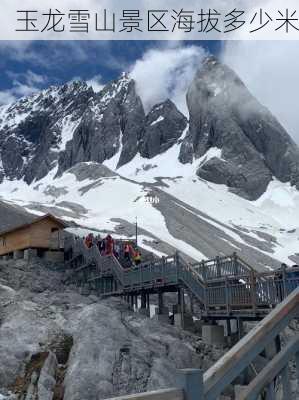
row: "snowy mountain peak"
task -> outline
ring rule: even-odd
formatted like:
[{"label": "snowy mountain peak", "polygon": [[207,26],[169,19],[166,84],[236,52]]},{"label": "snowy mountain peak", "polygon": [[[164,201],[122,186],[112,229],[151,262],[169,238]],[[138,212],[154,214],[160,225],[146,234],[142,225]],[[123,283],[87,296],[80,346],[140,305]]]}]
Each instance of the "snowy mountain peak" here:
[{"label": "snowy mountain peak", "polygon": [[299,189],[299,149],[273,115],[255,99],[234,71],[222,64],[214,58],[209,57],[198,71],[187,92],[187,100],[190,116],[190,127],[189,132],[182,144],[180,156],[181,162],[185,163],[192,162],[193,158],[200,158],[211,148],[215,147],[221,149],[222,158],[212,158],[197,170],[197,175],[212,182],[226,185],[234,192],[247,198],[255,200],[264,193],[268,185],[273,178],[277,178],[284,182],[292,181],[295,186]]},{"label": "snowy mountain peak", "polygon": [[[24,179],[29,183],[46,175],[56,167],[59,176],[78,163],[91,161],[96,163],[111,162],[115,169],[130,163],[136,156],[151,160],[175,146],[176,162],[192,165],[191,173],[212,182],[228,186],[234,193],[253,200],[262,195],[273,178],[288,182],[299,188],[299,150],[279,123],[250,93],[236,73],[213,57],[207,57],[199,68],[187,92],[187,101],[190,117],[189,126],[186,118],[170,99],[153,106],[146,116],[134,80],[126,73],[122,73],[118,79],[108,83],[96,94],[86,82],[74,81],[61,86],[53,86],[41,92],[20,100],[11,105],[0,108],[0,158],[1,172],[0,179]],[[222,157],[210,156],[216,148]]]},{"label": "snowy mountain peak", "polygon": [[[162,254],[172,254],[177,249],[196,260],[237,252],[259,268],[278,266],[280,261],[298,260],[298,227],[295,222],[299,207],[299,153],[298,148],[275,118],[250,93],[235,72],[211,57],[204,61],[190,85],[187,95],[190,120],[185,117],[170,99],[155,105],[146,115],[134,81],[128,74],[123,74],[96,93],[83,82],[75,82],[48,89],[0,109],[0,195],[14,204],[20,204],[36,212],[50,212],[83,225],[127,236],[133,235],[135,231],[132,223],[137,215],[141,231],[139,240],[144,247]],[[147,201],[149,197],[159,200],[151,204]]]}]

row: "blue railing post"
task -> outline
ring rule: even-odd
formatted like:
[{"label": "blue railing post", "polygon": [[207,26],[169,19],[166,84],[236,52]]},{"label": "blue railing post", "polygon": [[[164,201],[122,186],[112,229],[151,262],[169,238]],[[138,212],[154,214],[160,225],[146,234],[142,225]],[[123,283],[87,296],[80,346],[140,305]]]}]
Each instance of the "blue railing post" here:
[{"label": "blue railing post", "polygon": [[256,279],[255,275],[253,271],[251,271],[250,276],[250,285],[251,301],[251,305],[253,310],[256,311],[257,303],[256,283]]},{"label": "blue railing post", "polygon": [[228,314],[230,311],[230,304],[229,287],[229,282],[227,276],[225,279],[225,292],[226,308]]},{"label": "blue railing post", "polygon": [[296,371],[297,385],[297,393],[299,396],[299,352],[297,352],[295,356],[296,367]]},{"label": "blue railing post", "polygon": [[220,258],[218,255],[215,259],[216,271],[216,275],[217,277],[221,277],[222,275],[221,267],[220,262]]},{"label": "blue railing post", "polygon": [[287,292],[287,280],[286,265],[282,264],[281,268],[282,272],[283,286],[283,299],[287,297],[288,293]]},{"label": "blue railing post", "polygon": [[177,384],[179,389],[183,389],[184,393],[184,400],[204,400],[203,376],[202,371],[198,369],[184,369],[178,371],[177,380]]},{"label": "blue railing post", "polygon": [[165,271],[165,267],[166,261],[164,256],[162,256],[162,278],[164,283],[166,280]]},{"label": "blue railing post", "polygon": [[204,281],[205,282],[206,282],[208,277],[207,274],[206,266],[204,260],[201,261],[202,273],[202,277]]},{"label": "blue railing post", "polygon": [[238,257],[236,252],[234,252],[232,256],[233,266],[234,275],[237,276],[239,273],[237,266],[238,266]]},{"label": "blue railing post", "polygon": [[176,277],[178,283],[179,280],[179,253],[180,252],[176,251],[174,257],[174,262],[176,270]]},{"label": "blue railing post", "polygon": [[209,290],[207,286],[205,286],[204,289],[204,308],[207,313],[208,307],[208,290]]}]

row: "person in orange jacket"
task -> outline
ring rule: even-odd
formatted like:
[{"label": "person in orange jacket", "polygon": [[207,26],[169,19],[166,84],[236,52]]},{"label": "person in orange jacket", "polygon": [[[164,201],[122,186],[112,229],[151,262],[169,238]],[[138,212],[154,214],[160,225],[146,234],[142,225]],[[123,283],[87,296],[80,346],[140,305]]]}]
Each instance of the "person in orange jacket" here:
[{"label": "person in orange jacket", "polygon": [[141,262],[141,254],[138,249],[134,254],[133,258],[135,265],[139,265]]}]

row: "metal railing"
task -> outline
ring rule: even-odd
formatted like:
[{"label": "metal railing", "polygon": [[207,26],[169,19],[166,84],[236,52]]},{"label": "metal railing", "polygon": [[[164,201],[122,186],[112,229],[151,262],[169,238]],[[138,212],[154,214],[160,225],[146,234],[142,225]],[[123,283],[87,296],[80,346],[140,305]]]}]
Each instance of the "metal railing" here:
[{"label": "metal railing", "polygon": [[203,389],[201,385],[202,379],[202,372],[197,369],[185,369],[177,371],[176,382],[176,387],[152,391],[121,396],[108,399],[111,400],[203,400],[202,395]]},{"label": "metal railing", "polygon": [[[267,346],[272,343],[275,339],[288,325],[291,320],[298,315],[299,309],[299,288],[297,288],[282,302],[228,352],[205,373],[203,378],[204,388],[204,400],[215,400],[222,393],[224,389],[238,377]],[[274,381],[277,376],[283,373],[285,382],[288,381],[287,370],[287,365],[295,354],[298,361],[299,339],[299,334],[296,334],[291,342],[277,354],[262,372],[260,372],[244,391],[241,397],[242,400],[257,399],[265,387],[269,399],[275,399],[273,391]],[[291,399],[291,397],[282,397],[285,399]],[[297,378],[299,369],[297,365]]]},{"label": "metal railing", "polygon": [[[207,315],[229,315],[239,312],[264,315],[268,313],[299,285],[299,268],[283,269],[279,272],[258,273],[251,267],[235,254],[231,256],[209,260],[200,265],[187,263],[177,252],[174,256],[166,257],[138,265],[137,267],[123,268],[119,261],[112,255],[102,257],[96,245],[88,249],[81,239],[76,239],[71,235],[65,239],[65,246],[66,252],[72,251],[69,262],[73,267],[73,281],[80,285],[91,283],[109,276],[114,279],[116,283],[112,285],[110,293],[105,287],[105,295],[135,292],[145,289],[178,286],[183,285],[189,289],[201,304],[203,309]],[[96,288],[102,287],[95,283]]]},{"label": "metal railing", "polygon": [[199,263],[192,263],[191,266],[201,277],[205,281],[228,277],[232,277],[250,274],[254,269],[237,255],[237,253],[233,253],[232,255],[220,257],[217,257],[211,260],[204,260]]}]

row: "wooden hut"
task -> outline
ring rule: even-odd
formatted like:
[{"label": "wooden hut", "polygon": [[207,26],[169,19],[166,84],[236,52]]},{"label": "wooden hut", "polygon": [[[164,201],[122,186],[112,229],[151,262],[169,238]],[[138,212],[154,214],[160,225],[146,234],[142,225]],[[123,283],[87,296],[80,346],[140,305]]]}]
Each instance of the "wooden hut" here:
[{"label": "wooden hut", "polygon": [[41,256],[45,255],[46,252],[60,251],[62,247],[61,232],[67,227],[66,223],[50,214],[47,214],[43,216],[35,218],[31,221],[21,225],[16,226],[7,230],[0,232],[0,256],[10,255],[16,258],[24,258],[24,251],[26,251],[25,258],[29,253],[34,255]]}]

